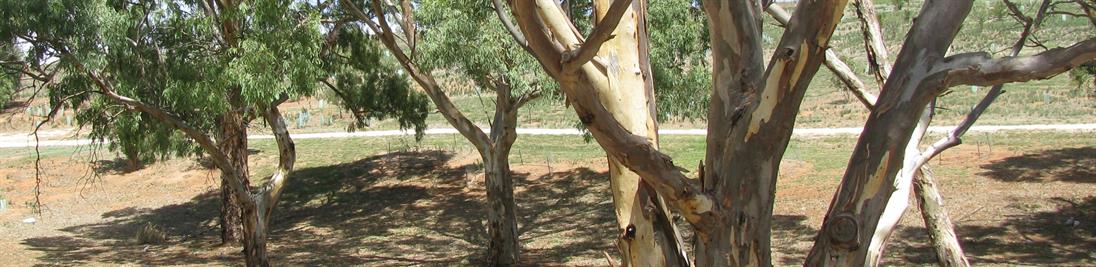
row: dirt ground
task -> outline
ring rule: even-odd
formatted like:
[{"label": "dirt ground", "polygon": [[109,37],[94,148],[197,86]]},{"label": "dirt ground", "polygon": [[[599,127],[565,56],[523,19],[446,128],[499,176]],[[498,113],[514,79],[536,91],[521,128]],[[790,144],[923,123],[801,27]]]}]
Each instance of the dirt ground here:
[{"label": "dirt ground", "polygon": [[[92,161],[82,157],[51,157],[43,160],[42,215],[32,214],[34,180],[33,163],[0,154],[6,162],[0,172],[0,192],[11,206],[0,214],[0,266],[63,265],[240,265],[240,247],[218,246],[216,173],[191,160],[172,160],[129,173],[114,159]],[[300,168],[293,176],[273,217],[269,253],[279,265],[449,266],[477,265],[480,252],[485,249],[482,178],[475,169],[476,155],[438,151],[394,152],[342,164]],[[971,146],[960,146],[932,163],[968,258],[977,265],[1093,265],[1096,261],[1096,147],[1079,147],[1031,151],[987,151]],[[520,230],[525,265],[607,266],[604,254],[616,255],[611,239],[616,235],[603,158],[580,162],[554,162],[551,166],[528,164],[515,165]],[[800,265],[809,249],[837,182],[808,162],[785,161],[778,187],[773,238],[774,265]],[[935,262],[916,208],[909,210],[886,252],[886,263],[900,265],[928,265]],[[145,227],[157,228],[168,237],[164,242],[138,242],[137,233]],[[257,162],[273,160],[273,156],[261,152],[253,156]],[[29,217],[37,221],[32,224],[22,222]]]}]

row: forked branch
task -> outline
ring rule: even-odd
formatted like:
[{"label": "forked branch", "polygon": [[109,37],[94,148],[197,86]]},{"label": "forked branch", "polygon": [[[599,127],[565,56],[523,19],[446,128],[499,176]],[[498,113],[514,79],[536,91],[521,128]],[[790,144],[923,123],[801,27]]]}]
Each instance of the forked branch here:
[{"label": "forked branch", "polygon": [[600,19],[594,29],[577,50],[569,51],[563,55],[563,59],[571,68],[585,64],[595,57],[603,43],[612,38],[612,34],[616,29],[624,14],[634,0],[615,0],[611,5],[604,17]]}]

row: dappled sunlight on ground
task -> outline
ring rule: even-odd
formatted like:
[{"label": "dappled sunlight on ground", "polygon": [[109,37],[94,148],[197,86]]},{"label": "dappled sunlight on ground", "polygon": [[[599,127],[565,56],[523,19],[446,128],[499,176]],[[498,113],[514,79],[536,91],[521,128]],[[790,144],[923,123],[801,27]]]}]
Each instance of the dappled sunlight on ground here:
[{"label": "dappled sunlight on ground", "polygon": [[[288,265],[376,265],[477,266],[486,247],[483,177],[476,153],[412,149],[390,152],[329,165],[308,163],[294,172],[271,221],[269,248],[273,262]],[[125,170],[124,161],[99,158],[88,164],[74,164],[73,157],[55,157],[44,159],[46,212],[32,225],[18,222],[31,215],[26,207],[15,205],[0,217],[0,262],[67,264],[237,264],[242,261],[239,246],[218,246],[216,172],[191,160],[171,160],[134,171]],[[1093,148],[1081,147],[1013,152],[999,147],[990,152],[965,144],[932,163],[965,250],[974,264],[1096,264],[1096,220],[1091,213],[1096,209],[1096,184],[1092,182]],[[515,161],[514,167],[523,263],[530,265],[606,265],[605,254],[617,257],[613,241],[616,234],[604,158],[538,160]],[[773,221],[774,265],[798,265],[805,259],[843,168],[836,164],[818,164],[809,151],[794,151],[796,159],[783,161]],[[885,254],[887,263],[931,264],[935,260],[916,209],[908,211]],[[32,197],[33,175],[22,171],[31,161],[11,163],[0,169],[5,197],[20,205]],[[163,243],[138,243],[137,233],[150,225],[168,236]],[[257,150],[252,159],[257,173],[275,157]],[[98,169],[103,175],[85,174]]]}]

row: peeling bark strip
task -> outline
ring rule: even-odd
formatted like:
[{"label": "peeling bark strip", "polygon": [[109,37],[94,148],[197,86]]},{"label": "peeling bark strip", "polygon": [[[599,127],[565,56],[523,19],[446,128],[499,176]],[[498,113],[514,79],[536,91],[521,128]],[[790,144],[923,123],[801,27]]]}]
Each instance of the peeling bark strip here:
[{"label": "peeling bark strip", "polygon": [[644,182],[651,185],[697,229],[697,264],[703,266],[744,265],[771,265],[769,239],[773,190],[780,159],[790,137],[795,115],[807,85],[823,60],[825,47],[840,17],[846,1],[800,1],[802,14],[797,14],[781,42],[781,48],[768,69],[764,68],[761,54],[760,1],[737,1],[725,4],[713,1],[704,2],[712,30],[715,86],[709,120],[708,155],[703,190],[686,178],[667,156],[657,151],[651,141],[630,132],[600,98],[603,93],[596,88],[607,88],[612,80],[601,73],[614,66],[597,60],[574,69],[565,66],[564,53],[585,45],[569,25],[558,18],[562,13],[552,1],[511,1],[514,15],[531,50],[547,72],[559,81],[579,116],[607,153],[641,176]]},{"label": "peeling bark strip", "polygon": [[798,109],[808,85],[825,59],[828,41],[841,17],[846,1],[801,1],[796,9],[801,11],[788,18],[787,27],[767,68],[762,65],[761,8],[757,1],[733,1],[729,3],[706,1],[704,7],[710,19],[714,70],[712,103],[709,115],[708,149],[706,154],[703,184],[704,191],[713,193],[717,200],[721,228],[717,228],[710,232],[698,232],[697,261],[698,266],[771,265],[771,221],[776,182],[780,162],[791,135]]},{"label": "peeling bark strip", "polygon": [[861,32],[863,37],[868,61],[871,71],[879,86],[883,86],[891,71],[891,66],[888,62],[888,52],[882,34],[882,30],[875,11],[873,0],[855,0],[854,5],[861,28]]},{"label": "peeling bark strip", "polygon": [[[585,38],[579,34],[556,2],[547,0],[509,2],[522,32],[511,32],[516,41],[527,40],[529,49],[551,76],[558,80],[580,118],[606,151],[610,160],[611,184],[620,233],[618,243],[626,266],[690,266],[679,237],[667,211],[654,188],[685,187],[688,181],[667,157],[657,151],[657,125],[654,119],[653,83],[647,56],[647,35],[645,19],[646,1],[609,0],[594,1],[596,21],[591,37]],[[711,206],[711,201],[696,191],[670,189],[665,197],[689,212],[684,214],[687,219],[697,221]],[[662,183],[643,182],[640,177],[660,169],[678,177],[672,186]],[[609,144],[606,140],[628,140],[626,144]],[[635,166],[654,167],[636,169]],[[686,201],[672,201],[683,197]]]},{"label": "peeling bark strip", "polygon": [[[606,65],[605,72],[610,80],[608,88],[598,88],[599,99],[629,132],[644,137],[657,149],[658,143],[653,92],[653,76],[650,71],[647,42],[648,34],[645,25],[645,1],[627,1],[597,0],[593,3],[596,29],[579,49],[574,59],[568,59],[568,53],[563,54],[569,65],[585,63],[594,58],[594,53],[584,57],[583,51],[596,51],[596,55]],[[663,201],[651,187],[641,181],[640,176],[626,167],[618,159],[609,156],[610,183],[619,234],[617,241],[625,266],[690,266],[688,258],[684,251],[684,245]]]},{"label": "peeling bark strip", "polygon": [[[841,55],[832,49],[826,48],[824,65],[832,72],[860,102],[870,109],[874,106],[878,97],[874,94],[870,92],[864,83],[846,63],[841,60]],[[776,21],[786,27],[791,16],[790,14],[778,5],[769,5],[766,10]],[[882,81],[878,84],[882,85]]]},{"label": "peeling bark strip", "polygon": [[[876,260],[871,264],[878,264],[882,255],[883,245],[899,221],[892,215],[903,213],[909,201],[906,197],[911,181],[918,179],[927,179],[914,184],[914,191],[920,203],[925,225],[929,230],[940,265],[945,266],[969,266],[959,244],[935,184],[931,183],[931,172],[927,172],[927,162],[944,150],[959,144],[959,139],[981,114],[1002,92],[1003,85],[997,85],[988,91],[985,97],[974,107],[957,127],[945,137],[925,150],[920,151],[920,143],[932,114],[933,104],[928,107],[907,146],[905,163],[896,180],[896,193],[892,195],[877,227],[868,258]],[[1050,5],[1050,0],[1044,0],[1037,12],[1035,20],[1026,16],[1010,2],[1004,1],[1014,15],[1024,23],[1024,29],[1013,46],[1010,56],[1017,57],[1025,45],[1029,36],[1034,32],[1043,19]]]},{"label": "peeling bark strip", "polygon": [[[643,182],[652,186],[697,230],[697,266],[770,265],[769,233],[776,174],[805,90],[826,55],[825,49],[847,1],[801,1],[767,69],[761,67],[760,1],[702,2],[709,19],[714,72],[712,102],[709,114],[708,148],[699,186],[685,177],[680,169],[647,138],[633,134],[602,99],[602,88],[611,88],[612,78],[606,75],[617,67],[597,57],[580,66],[569,66],[569,54],[600,42],[584,43],[553,0],[510,1],[520,32],[512,31],[515,40],[527,41],[529,51],[536,57],[547,73],[558,81],[578,115],[607,154],[641,176]],[[1046,77],[1080,62],[1066,56],[1092,57],[1089,41],[1065,49],[1053,50],[1033,57],[996,60],[969,55],[946,58],[944,54],[972,3],[968,1],[929,0],[907,39],[895,69],[862,135],[807,264],[811,266],[826,265],[853,266],[868,263],[865,252],[874,238],[863,235],[874,231],[898,171],[904,164],[904,151],[919,116],[929,101],[949,85],[968,83],[999,83]],[[638,228],[629,224],[621,235],[632,239]],[[1009,78],[1002,74],[1022,74]]]}]

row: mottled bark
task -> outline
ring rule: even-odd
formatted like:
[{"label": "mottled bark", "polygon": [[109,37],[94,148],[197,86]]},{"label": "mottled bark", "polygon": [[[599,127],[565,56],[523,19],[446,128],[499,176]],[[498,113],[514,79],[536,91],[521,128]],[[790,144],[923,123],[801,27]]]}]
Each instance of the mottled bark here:
[{"label": "mottled bark", "polygon": [[[708,152],[699,185],[685,177],[680,169],[649,138],[633,133],[601,98],[614,80],[606,74],[619,67],[603,57],[586,58],[584,51],[598,50],[605,40],[592,33],[588,40],[577,34],[553,0],[510,1],[520,33],[513,34],[538,60],[546,72],[558,81],[582,122],[609,156],[641,176],[642,180],[664,197],[697,230],[697,266],[771,265],[769,239],[776,172],[790,136],[804,91],[825,57],[825,51],[846,1],[801,1],[767,68],[761,68],[759,1],[702,2],[709,19],[714,70],[712,104],[709,114]],[[1089,40],[1067,48],[1055,49],[1032,57],[995,59],[977,53],[944,58],[946,51],[971,5],[968,1],[930,0],[908,37],[891,76],[868,121],[812,252],[808,257],[808,266],[854,266],[869,263],[866,251],[873,234],[901,166],[912,131],[927,103],[949,86],[964,84],[994,84],[1049,77],[1094,56],[1096,41]]]},{"label": "mottled bark", "polygon": [[[645,23],[645,1],[634,1],[621,15],[617,26],[609,34],[614,37],[603,42],[596,56],[608,65],[607,75],[615,79],[606,90],[599,90],[599,99],[626,129],[633,134],[645,137],[657,150],[658,144],[653,85],[653,76],[650,72],[648,34]],[[617,222],[617,245],[621,252],[622,263],[628,266],[689,266],[681,239],[662,200],[653,189],[641,181],[640,176],[626,167],[618,159],[609,156],[610,183]],[[595,0],[594,5],[595,25],[604,24],[614,2],[609,0]]]},{"label": "mottled bark", "polygon": [[488,150],[481,151],[481,158],[484,162],[485,174],[485,185],[487,189],[488,229],[489,240],[487,258],[489,266],[511,266],[519,263],[520,245],[518,230],[516,204],[514,197],[514,184],[508,159],[511,148],[516,139],[517,111],[519,107],[511,96],[511,89],[508,82],[504,80],[496,80],[493,86],[496,90],[496,109],[490,135],[492,142]]},{"label": "mottled bark", "polygon": [[643,181],[668,200],[697,230],[697,266],[771,265],[769,239],[774,185],[780,159],[790,137],[799,103],[807,86],[823,60],[825,47],[840,17],[845,1],[800,2],[805,15],[793,17],[789,32],[783,38],[769,68],[764,67],[761,55],[760,1],[736,1],[732,3],[704,2],[711,26],[715,82],[709,121],[708,156],[701,180],[703,189],[685,177],[667,156],[657,151],[657,145],[647,138],[632,131],[603,99],[612,81],[600,70],[621,67],[599,56],[587,64],[575,64],[570,56],[601,45],[594,36],[585,41],[559,19],[563,15],[548,1],[512,2],[514,14],[532,51],[547,72],[559,81],[580,118],[601,146],[610,156],[641,176]]},{"label": "mottled bark", "polygon": [[487,191],[488,223],[488,230],[489,240],[487,256],[488,266],[510,266],[518,263],[520,251],[516,220],[516,208],[514,200],[513,183],[507,156],[501,153],[484,157],[485,183]]},{"label": "mottled bark", "polygon": [[602,44],[574,35],[566,24],[560,22],[561,14],[547,1],[528,2],[514,1],[513,10],[530,48],[548,73],[559,81],[582,121],[605,151],[642,177],[644,183],[651,185],[697,229],[697,266],[770,265],[769,235],[776,175],[804,91],[824,58],[824,48],[842,13],[845,1],[800,1],[802,14],[793,19],[769,67],[764,69],[761,51],[761,3],[756,1],[704,2],[711,27],[715,84],[709,116],[708,163],[700,179],[703,189],[685,177],[667,156],[659,152],[653,142],[627,128],[612,108],[597,100],[605,95],[599,88],[607,88],[609,82],[600,69],[618,68],[615,64],[599,57],[584,65],[574,66],[568,55]]},{"label": "mottled bark", "polygon": [[892,185],[894,192],[889,196],[879,217],[879,221],[870,239],[866,256],[869,266],[877,266],[881,264],[885,246],[909,205],[912,182],[920,166],[916,164],[917,157],[920,153],[920,141],[926,133],[931,122],[933,114],[933,105],[924,109],[915,129],[908,138],[910,140],[905,147],[904,154],[905,159]]},{"label": "mottled bark", "polygon": [[912,28],[894,66],[894,71],[888,79],[878,101],[867,122],[851,158],[842,182],[832,202],[824,223],[807,260],[807,265],[820,266],[857,266],[868,265],[874,258],[869,259],[869,252],[876,228],[888,200],[895,190],[895,179],[902,168],[905,151],[915,128],[928,102],[938,94],[941,84],[925,78],[931,68],[941,61],[972,5],[971,1],[928,1]]},{"label": "mottled bark", "polygon": [[770,235],[775,186],[781,158],[789,141],[799,107],[809,83],[824,61],[827,43],[841,17],[845,1],[800,2],[797,13],[791,17],[786,30],[767,68],[762,65],[761,10],[756,1],[734,1],[727,3],[710,1],[703,4],[709,16],[712,35],[714,84],[709,120],[708,147],[702,181],[705,191],[713,193],[718,199],[721,227],[698,236],[697,264],[703,266],[742,266],[771,265]]},{"label": "mottled bark", "polygon": [[279,161],[274,173],[255,194],[249,194],[250,197],[240,203],[243,223],[243,238],[245,262],[248,266],[270,266],[266,248],[269,229],[269,221],[271,217],[290,174],[294,168],[296,157],[295,145],[289,135],[287,126],[276,105],[288,99],[287,95],[282,95],[280,99],[275,101],[263,111],[263,117],[272,129],[278,149]]},{"label": "mottled bark", "polygon": [[[1053,49],[1031,56],[994,59],[983,52],[944,56],[972,5],[970,1],[928,1],[913,26],[899,55],[894,68],[856,146],[839,189],[835,195],[822,229],[808,258],[808,265],[863,265],[869,263],[867,245],[880,235],[871,234],[877,227],[886,202],[894,192],[895,177],[904,166],[910,164],[923,164],[925,156],[908,162],[904,153],[921,112],[929,102],[949,87],[959,85],[979,85],[988,86],[1014,82],[1048,78],[1096,57],[1096,37],[1086,40],[1069,47]],[[942,148],[934,144],[921,153],[928,156]]]},{"label": "mottled bark", "polygon": [[[841,55],[832,48],[827,48],[825,54],[825,59],[824,64],[845,86],[858,100],[870,110],[875,104],[878,97],[874,94],[846,63],[841,60]],[[769,5],[766,10],[775,20],[785,27],[791,18],[790,14],[778,5]]]}]

